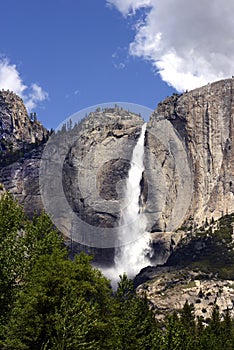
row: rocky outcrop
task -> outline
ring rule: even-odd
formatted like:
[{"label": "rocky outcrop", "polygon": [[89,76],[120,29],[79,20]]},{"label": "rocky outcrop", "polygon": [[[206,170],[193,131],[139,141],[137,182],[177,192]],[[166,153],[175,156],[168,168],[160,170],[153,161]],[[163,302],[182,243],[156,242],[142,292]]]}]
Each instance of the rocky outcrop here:
[{"label": "rocky outcrop", "polygon": [[39,182],[39,168],[42,151],[42,144],[48,139],[49,133],[37,119],[35,112],[29,116],[21,98],[12,92],[2,90],[0,93],[0,180],[3,184],[6,190],[10,191],[24,207],[27,214],[31,216],[36,212],[40,212],[43,208],[40,197]]},{"label": "rocky outcrop", "polygon": [[[148,161],[147,166],[148,172],[147,176],[150,180],[153,193],[148,201],[146,210],[155,212],[155,227],[152,227],[152,231],[169,231],[183,224],[184,220],[193,219],[198,226],[202,224],[207,220],[215,219],[234,211],[234,147],[233,143],[234,137],[234,78],[217,82],[180,95],[175,94],[159,104],[148,124]],[[159,129],[163,127],[163,137],[160,138]],[[178,202],[180,188],[184,194]],[[174,136],[171,131],[170,126],[174,128]],[[185,205],[178,210],[180,203]],[[157,207],[152,204],[157,201]],[[181,154],[177,153],[180,148]],[[173,218],[174,225],[170,219]]]},{"label": "rocky outcrop", "polygon": [[152,264],[157,265],[161,265],[165,263],[174,251],[178,245],[187,235],[185,231],[179,230],[175,232],[157,232],[151,233],[150,238],[151,236],[151,247],[152,251],[151,256],[151,260]]},{"label": "rocky outcrop", "polygon": [[202,273],[198,271],[193,271],[186,269],[170,268],[159,268],[157,272],[154,272],[154,277],[149,281],[142,284],[137,288],[137,292],[141,295],[147,297],[151,308],[154,312],[157,319],[163,319],[166,315],[171,314],[174,310],[178,311],[182,309],[186,301],[194,305],[195,316],[199,316],[205,319],[211,317],[212,312],[215,305],[219,308],[220,315],[222,314],[228,309],[232,318],[234,315],[234,285],[233,280],[221,280],[211,274],[210,275]]},{"label": "rocky outcrop", "polygon": [[227,309],[234,315],[234,283],[233,279],[234,273],[234,213],[227,215],[216,221],[213,221],[211,225],[207,223],[202,227],[184,236],[178,244],[171,250],[169,258],[164,266],[153,266],[144,268],[136,277],[134,281],[135,286],[140,294],[146,293],[148,299],[151,306],[155,312],[156,317],[162,318],[168,313],[181,309],[187,300],[195,306],[195,315],[209,318],[215,305],[218,306],[220,313]]},{"label": "rocky outcrop", "polygon": [[41,146],[36,149],[24,154],[24,157],[11,164],[0,169],[0,178],[6,190],[11,192],[14,196],[23,206],[25,211],[29,217],[33,217],[34,213],[40,213],[43,209],[43,205],[40,194],[39,179],[39,171],[41,155],[42,155],[43,146]]},{"label": "rocky outcrop", "polygon": [[48,138],[48,132],[37,119],[36,113],[31,114],[29,118],[27,111],[21,98],[12,92],[2,90],[0,93],[0,148],[1,158],[5,160],[1,165],[9,164],[12,158],[13,162],[18,157],[23,156],[25,151],[35,147],[35,145],[40,143]]}]

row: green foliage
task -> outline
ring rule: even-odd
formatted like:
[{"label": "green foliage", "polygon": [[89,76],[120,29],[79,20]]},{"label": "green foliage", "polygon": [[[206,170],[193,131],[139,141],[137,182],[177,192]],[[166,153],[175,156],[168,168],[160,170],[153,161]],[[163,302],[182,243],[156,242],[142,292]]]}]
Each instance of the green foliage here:
[{"label": "green foliage", "polygon": [[21,242],[22,232],[23,226],[25,222],[25,216],[23,210],[17,204],[9,194],[4,194],[0,202],[0,329],[2,329],[1,324],[2,324],[13,300],[16,282],[21,276],[21,267],[23,259],[23,250]]},{"label": "green foliage", "polygon": [[25,258],[24,260],[25,264],[24,268],[29,271],[37,261],[40,257],[46,254],[52,254],[56,250],[60,250],[60,249],[65,251],[63,239],[59,234],[54,228],[53,224],[48,216],[43,212],[42,212],[40,216],[34,216],[33,220],[27,222],[25,229],[25,234],[22,239],[22,243],[24,247],[24,254]]},{"label": "green foliage", "polygon": [[[117,292],[113,292],[108,281],[99,270],[93,268],[90,263],[90,257],[84,254],[77,255],[74,260],[70,260],[62,239],[45,212],[31,221],[27,220],[22,209],[8,193],[0,201],[0,349],[7,350],[109,350],[228,350],[234,349],[234,322],[228,310],[221,316],[218,309],[215,305],[210,321],[194,317],[194,306],[186,302],[182,310],[169,316],[165,321],[160,323],[156,322],[154,314],[150,309],[145,295],[139,297],[134,289],[132,281],[128,279],[127,275],[120,276]],[[229,216],[215,237],[220,241],[219,235],[230,244],[229,233],[224,226],[231,224]]]},{"label": "green foliage", "polygon": [[187,349],[185,341],[186,337],[186,330],[175,313],[171,316],[169,316],[166,325],[166,330],[161,349],[170,350],[178,350]]},{"label": "green foliage", "polygon": [[195,327],[194,310],[194,306],[193,304],[189,304],[187,300],[186,301],[182,310],[181,311],[180,320],[183,326],[187,329],[188,333],[192,335],[195,334]]},{"label": "green foliage", "polygon": [[62,241],[57,232],[52,229],[52,224],[49,218],[44,214],[37,218],[35,217],[33,222],[28,221],[22,209],[9,193],[5,193],[0,201],[0,331],[0,340],[2,336],[3,326],[8,318],[10,310],[17,296],[18,291],[22,288],[23,283],[27,279],[27,275],[39,257],[46,253],[50,253],[57,249],[66,252],[62,246]]},{"label": "green foliage", "polygon": [[136,293],[133,287],[133,282],[127,278],[126,273],[122,276],[120,276],[120,280],[116,294],[116,299],[117,303],[115,312],[118,331],[117,340],[118,338],[119,345],[118,349],[128,350],[133,349],[151,349],[153,339],[160,336],[157,332],[157,325],[153,313],[149,310],[146,298],[139,298]]},{"label": "green foliage", "polygon": [[26,283],[24,287],[20,292],[11,314],[10,321],[7,328],[6,345],[6,349],[40,349],[46,345],[48,349],[74,349],[75,344],[80,344],[75,348],[80,349],[101,349],[100,345],[102,341],[104,331],[107,330],[107,323],[105,320],[105,315],[110,295],[110,290],[104,278],[99,278],[99,274],[90,266],[88,257],[83,256],[79,257],[73,261],[66,259],[63,251],[55,251],[51,254],[47,254],[43,255],[38,259],[29,275]]},{"label": "green foliage", "polygon": [[118,283],[118,288],[116,294],[117,299],[120,301],[125,301],[133,298],[135,295],[132,279],[130,281],[125,273],[121,276],[120,274],[120,280]]},{"label": "green foliage", "polygon": [[185,241],[189,238],[182,240],[175,252],[169,257],[167,264],[170,265],[188,266],[192,269],[196,268],[204,272],[218,274],[219,277],[225,279],[234,279],[234,245],[232,241],[233,228],[232,224],[234,223],[234,213],[223,217],[216,222],[212,221],[212,225],[217,226],[216,228],[201,228],[194,232],[189,241]]},{"label": "green foliage", "polygon": [[35,143],[31,143],[21,142],[18,143],[19,148],[17,149],[13,149],[13,144],[10,143],[5,140],[0,140],[0,167],[8,166],[9,165],[13,163],[18,161],[19,159],[23,157],[28,153],[29,153],[34,150],[39,148],[45,144],[47,142],[49,135],[47,136],[43,136],[43,139],[39,141],[40,140],[36,140]]}]

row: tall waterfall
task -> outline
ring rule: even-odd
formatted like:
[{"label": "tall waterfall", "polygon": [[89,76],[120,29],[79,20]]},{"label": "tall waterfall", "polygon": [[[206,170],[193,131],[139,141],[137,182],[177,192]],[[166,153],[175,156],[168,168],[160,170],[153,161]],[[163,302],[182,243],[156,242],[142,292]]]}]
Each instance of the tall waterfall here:
[{"label": "tall waterfall", "polygon": [[141,133],[132,155],[131,164],[126,182],[125,194],[126,192],[125,201],[121,213],[118,236],[119,242],[119,246],[115,252],[115,267],[116,273],[120,274],[127,273],[128,277],[132,278],[145,266],[149,265],[150,243],[149,236],[146,231],[147,220],[142,207],[141,181],[144,169],[144,145],[146,129],[146,122],[142,127]]},{"label": "tall waterfall", "polygon": [[140,271],[143,268],[150,264],[150,260],[149,258],[151,254],[150,239],[149,233],[146,232],[147,220],[142,206],[143,200],[141,192],[141,182],[144,169],[144,145],[146,129],[146,122],[142,127],[141,133],[136,145],[134,148],[131,161],[131,164],[125,186],[125,199],[122,207],[118,232],[118,247],[115,248],[115,258],[114,260],[115,266],[108,268],[102,266],[101,269],[108,279],[110,277],[113,288],[115,289],[119,280],[119,275],[126,273],[129,278],[134,278]]}]

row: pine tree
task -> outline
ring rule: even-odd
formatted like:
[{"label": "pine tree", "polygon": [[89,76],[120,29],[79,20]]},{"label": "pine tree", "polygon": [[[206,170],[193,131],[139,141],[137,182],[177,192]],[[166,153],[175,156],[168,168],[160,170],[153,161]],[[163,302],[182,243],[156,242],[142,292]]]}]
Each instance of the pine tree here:
[{"label": "pine tree", "polygon": [[102,350],[105,345],[106,338],[110,337],[110,329],[108,319],[110,312],[109,308],[111,304],[110,299],[111,292],[109,288],[109,283],[99,272],[92,268],[89,262],[89,258],[83,255],[79,256],[73,261],[69,260],[65,255],[65,251],[57,249],[51,254],[45,254],[39,257],[28,276],[26,281],[18,296],[11,314],[10,320],[6,329],[6,334],[5,347],[8,349],[44,349],[79,349]]},{"label": "pine tree", "polygon": [[22,275],[22,266],[24,258],[23,253],[23,247],[21,243],[21,238],[23,233],[23,229],[26,221],[24,213],[22,209],[14,200],[11,194],[5,193],[0,201],[0,341],[2,337],[3,326],[5,323],[10,309],[15,297],[17,287]]}]

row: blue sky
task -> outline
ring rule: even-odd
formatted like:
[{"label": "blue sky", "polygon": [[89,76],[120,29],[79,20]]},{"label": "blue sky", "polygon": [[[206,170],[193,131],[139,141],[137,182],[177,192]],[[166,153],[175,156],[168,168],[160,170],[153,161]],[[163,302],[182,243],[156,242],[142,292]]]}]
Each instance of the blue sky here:
[{"label": "blue sky", "polygon": [[[108,8],[105,1],[99,0],[55,0],[42,0],[38,1],[24,0],[11,0],[2,2],[1,7],[2,11],[5,15],[1,17],[0,28],[1,34],[0,53],[8,58],[10,64],[15,64],[24,83],[28,85],[36,81],[48,94],[48,100],[39,103],[33,110],[37,111],[39,118],[48,128],[55,127],[63,120],[80,109],[104,102],[115,101],[121,101],[141,104],[154,109],[158,101],[173,91],[153,73],[150,65],[139,58],[129,57],[128,52],[128,44],[134,37],[134,32],[131,28],[131,21],[126,21],[117,10]],[[124,68],[120,67],[124,64]]]},{"label": "blue sky", "polygon": [[210,1],[205,0],[196,5],[198,1],[168,0],[160,3],[156,0],[13,0],[1,1],[1,16],[0,29],[1,33],[0,48],[1,61],[0,66],[0,88],[9,87],[23,97],[27,106],[38,113],[38,117],[47,128],[54,128],[69,116],[81,109],[94,105],[112,101],[120,101],[140,104],[154,109],[159,101],[175,92],[196,87],[219,78],[228,77],[233,71],[234,54],[233,43],[234,25],[231,15],[234,9],[232,0],[224,0],[221,8],[216,6],[220,0],[213,0],[211,7]]}]

